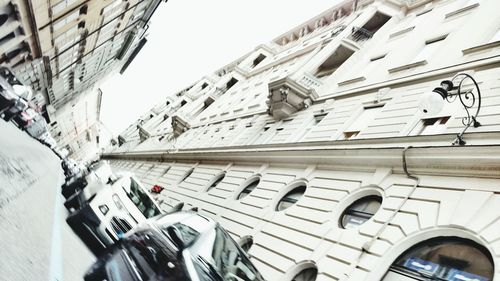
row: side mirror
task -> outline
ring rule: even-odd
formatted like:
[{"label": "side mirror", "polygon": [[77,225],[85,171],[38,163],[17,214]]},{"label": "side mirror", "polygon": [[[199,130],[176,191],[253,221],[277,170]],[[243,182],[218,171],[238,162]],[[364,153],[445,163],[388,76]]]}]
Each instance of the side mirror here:
[{"label": "side mirror", "polygon": [[182,239],[182,237],[179,231],[174,225],[167,227],[167,232],[169,236],[179,250],[181,250],[185,247],[184,242]]}]

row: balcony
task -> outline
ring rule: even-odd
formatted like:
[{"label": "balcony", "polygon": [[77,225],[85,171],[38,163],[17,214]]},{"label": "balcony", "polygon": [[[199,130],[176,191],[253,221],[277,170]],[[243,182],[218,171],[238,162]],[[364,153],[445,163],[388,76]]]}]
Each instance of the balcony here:
[{"label": "balcony", "polygon": [[351,34],[346,37],[345,39],[352,45],[354,45],[358,50],[363,44],[363,43],[367,41],[373,37],[373,33],[368,30],[361,27],[352,27],[352,29]]},{"label": "balcony", "polygon": [[313,75],[307,72],[304,72],[302,76],[298,81],[300,84],[307,88],[311,88],[316,90],[323,84],[322,81],[317,78]]}]

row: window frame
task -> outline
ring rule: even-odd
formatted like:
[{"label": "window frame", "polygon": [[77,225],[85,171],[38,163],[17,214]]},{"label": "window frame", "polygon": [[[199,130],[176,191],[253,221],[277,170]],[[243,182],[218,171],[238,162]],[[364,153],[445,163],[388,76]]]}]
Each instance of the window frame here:
[{"label": "window frame", "polygon": [[[342,229],[354,229],[359,227],[367,222],[373,218],[376,214],[382,207],[383,201],[383,196],[380,194],[367,194],[367,195],[360,197],[353,201],[345,208],[344,209],[339,217],[338,222],[339,227]],[[371,199],[379,199],[378,201],[380,205],[376,211],[368,217],[360,224],[356,226],[352,227],[346,227],[347,223],[343,222],[346,215],[351,215],[349,216],[357,217],[352,214],[350,209],[354,207],[353,206],[361,201],[367,201]]]},{"label": "window frame", "polygon": [[[240,187],[235,195],[234,199],[238,201],[240,201],[249,195],[257,188],[260,183],[262,179],[261,175],[257,174],[250,177],[241,184]],[[257,182],[257,183],[248,193],[244,192],[246,190],[255,182]],[[246,193],[246,195],[242,196],[240,196],[244,193]]]}]

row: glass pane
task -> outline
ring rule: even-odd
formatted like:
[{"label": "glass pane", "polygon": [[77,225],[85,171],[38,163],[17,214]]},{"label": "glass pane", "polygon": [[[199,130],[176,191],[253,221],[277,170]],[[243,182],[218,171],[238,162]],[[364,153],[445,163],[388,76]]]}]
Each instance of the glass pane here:
[{"label": "glass pane", "polygon": [[397,259],[392,268],[405,270],[418,276],[422,275],[431,276],[440,280],[447,280],[451,281],[458,280],[467,280],[488,281],[492,280],[494,272],[491,256],[487,250],[482,246],[472,241],[455,237],[441,237],[425,241],[409,250]]},{"label": "glass pane", "polygon": [[381,205],[382,199],[380,196],[369,196],[356,201],[350,205],[344,212],[341,219],[341,226],[346,229],[355,228],[362,224],[368,220],[377,212]]},{"label": "glass pane", "polygon": [[224,179],[225,175],[226,174],[222,174],[220,177],[213,182],[207,191],[210,190],[215,187]]},{"label": "glass pane", "polygon": [[316,280],[317,274],[317,269],[315,268],[309,268],[303,270],[295,276],[292,280],[293,281],[312,281]]},{"label": "glass pane", "polygon": [[239,194],[238,199],[241,199],[245,197],[250,193],[256,188],[260,181],[260,179],[257,179],[251,183]]},{"label": "glass pane", "polygon": [[[204,248],[208,246],[210,251],[209,256],[205,256],[200,252],[196,250],[192,252],[196,258],[195,263],[201,270],[196,269],[198,273],[203,273],[199,276],[210,275],[216,275],[219,277],[217,278],[202,279],[205,280],[246,280],[261,281],[264,279],[249,260],[245,253],[239,248],[237,244],[221,227],[217,226],[208,237],[208,240],[203,240],[203,245],[200,245]],[[204,252],[207,249],[199,249]]]},{"label": "glass pane", "polygon": [[[151,199],[139,185],[136,181],[131,178],[129,180],[125,181],[124,186],[122,185],[123,190],[124,190],[129,198],[137,207],[146,218],[149,218],[154,216],[160,214],[160,210],[156,207]],[[126,183],[130,183],[129,187]]]},{"label": "glass pane", "polygon": [[286,209],[295,204],[302,196],[305,192],[306,188],[306,186],[299,186],[294,189],[285,195],[280,201],[277,206],[277,211],[281,211]]},{"label": "glass pane", "polygon": [[365,129],[368,123],[369,124],[381,110],[383,106],[378,106],[380,107],[365,108],[361,114],[345,131],[348,132],[355,132],[355,131],[359,132]]}]

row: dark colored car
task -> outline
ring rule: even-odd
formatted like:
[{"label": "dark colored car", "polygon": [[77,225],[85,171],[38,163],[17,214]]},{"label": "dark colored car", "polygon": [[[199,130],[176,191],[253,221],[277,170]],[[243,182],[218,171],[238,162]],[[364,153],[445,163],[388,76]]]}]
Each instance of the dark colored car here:
[{"label": "dark colored car", "polygon": [[177,212],[158,216],[149,220],[143,225],[133,230],[112,247],[89,269],[84,277],[85,281],[104,280],[120,280],[125,281],[132,280],[199,281],[263,281],[264,279],[251,262],[246,254],[222,227],[218,223],[211,219],[193,212]]},{"label": "dark colored car", "polygon": [[23,89],[20,91],[24,94],[29,93],[25,91],[30,91],[27,87],[23,86],[21,82],[20,82],[9,68],[2,66],[0,68],[0,115],[3,115],[3,119],[9,121],[23,111],[28,108],[28,102],[24,98],[20,97],[16,91]]},{"label": "dark colored car", "polygon": [[79,191],[83,189],[87,184],[86,177],[86,172],[84,171],[79,171],[72,175],[68,177],[67,177],[65,182],[61,187],[61,192],[63,196],[67,199],[74,195]]},{"label": "dark colored car", "polygon": [[19,98],[14,92],[11,84],[16,83],[17,79],[15,77],[8,68],[0,67],[0,113],[4,112],[14,105],[16,100]]}]

